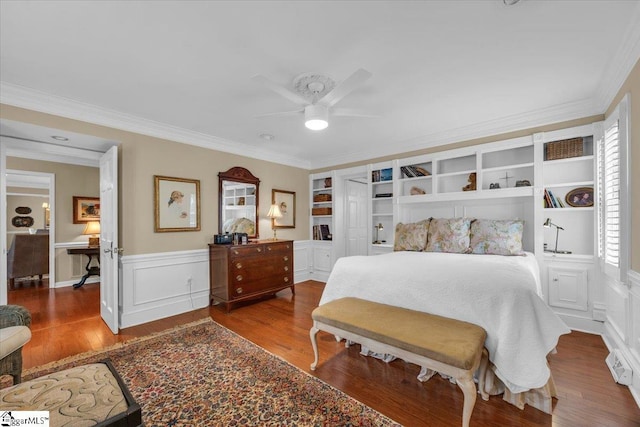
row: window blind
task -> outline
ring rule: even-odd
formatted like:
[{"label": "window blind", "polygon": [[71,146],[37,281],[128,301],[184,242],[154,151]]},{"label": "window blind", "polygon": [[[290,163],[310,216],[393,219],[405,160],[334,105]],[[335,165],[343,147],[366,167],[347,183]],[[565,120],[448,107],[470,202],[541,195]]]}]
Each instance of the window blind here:
[{"label": "window blind", "polygon": [[602,160],[603,210],[602,226],[603,248],[603,258],[605,262],[616,269],[620,267],[620,153],[619,130],[619,121],[615,120],[609,127],[605,129]]}]

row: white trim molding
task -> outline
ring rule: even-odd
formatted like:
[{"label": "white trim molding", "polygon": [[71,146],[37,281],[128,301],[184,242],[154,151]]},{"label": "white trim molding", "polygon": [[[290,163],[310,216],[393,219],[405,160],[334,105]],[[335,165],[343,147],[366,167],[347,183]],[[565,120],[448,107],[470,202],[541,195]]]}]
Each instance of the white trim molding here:
[{"label": "white trim molding", "polygon": [[125,328],[183,313],[209,306],[209,255],[207,249],[196,250],[124,256],[120,260],[120,327]]},{"label": "white trim molding", "polygon": [[112,128],[186,144],[291,166],[309,169],[311,165],[306,160],[290,156],[275,153],[266,149],[258,149],[249,145],[177,127],[71,99],[51,94],[22,86],[0,81],[0,103],[63,117]]},{"label": "white trim molding", "polygon": [[614,290],[608,288],[607,322],[605,322],[605,331],[603,336],[605,343],[610,351],[617,349],[631,367],[632,373],[632,382],[629,388],[636,402],[640,407],[640,273],[630,269],[627,274],[628,284],[619,286]]}]

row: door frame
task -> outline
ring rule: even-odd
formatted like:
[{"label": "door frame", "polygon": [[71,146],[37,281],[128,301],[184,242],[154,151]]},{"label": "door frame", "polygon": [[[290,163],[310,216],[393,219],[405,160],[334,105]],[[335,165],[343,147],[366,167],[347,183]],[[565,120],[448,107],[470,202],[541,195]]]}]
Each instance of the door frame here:
[{"label": "door frame", "polygon": [[[7,196],[6,163],[6,157],[15,157],[80,165],[100,168],[100,159],[105,152],[80,148],[64,147],[53,144],[4,136],[0,136],[0,198],[6,207]],[[7,215],[6,209],[0,209],[0,250],[3,258],[0,262],[0,305],[7,304],[7,241],[6,237],[7,229],[6,225]],[[53,245],[55,254],[55,235],[50,235],[50,241]],[[50,201],[55,207],[55,186]],[[54,208],[51,214],[51,221],[55,220]],[[55,256],[50,257],[50,263],[55,263]],[[119,143],[113,142],[111,146],[117,146]],[[117,211],[115,217],[117,221]]]}]

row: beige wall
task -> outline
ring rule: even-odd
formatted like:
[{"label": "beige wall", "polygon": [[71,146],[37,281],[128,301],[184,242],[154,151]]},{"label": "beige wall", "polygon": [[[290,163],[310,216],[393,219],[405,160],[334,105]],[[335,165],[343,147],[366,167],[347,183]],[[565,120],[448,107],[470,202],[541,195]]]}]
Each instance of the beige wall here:
[{"label": "beige wall", "polygon": [[630,93],[630,133],[629,144],[630,168],[629,172],[630,176],[631,208],[631,245],[630,266],[633,271],[640,272],[640,61],[638,61],[634,67],[606,112],[606,116],[608,117],[626,93]]},{"label": "beige wall", "polygon": [[[271,236],[270,222],[266,218],[273,188],[296,192],[296,228],[278,230],[278,236],[283,239],[308,240],[309,218],[308,170],[273,163],[174,142],[9,106],[0,105],[0,117],[58,129],[91,135],[119,142],[119,160],[120,246],[124,248],[125,255],[187,250],[205,248],[218,229],[218,173],[234,166],[244,166],[260,179],[260,234],[264,239]],[[190,232],[154,233],[154,214],[153,199],[154,187],[153,174],[200,180],[201,202],[201,232]]]}]

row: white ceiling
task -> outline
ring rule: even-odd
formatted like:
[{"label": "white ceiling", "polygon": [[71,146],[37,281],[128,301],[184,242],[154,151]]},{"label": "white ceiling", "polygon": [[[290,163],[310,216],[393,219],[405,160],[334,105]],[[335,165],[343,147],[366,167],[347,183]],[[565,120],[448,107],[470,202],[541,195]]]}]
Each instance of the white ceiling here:
[{"label": "white ceiling", "polygon": [[[604,0],[522,0],[514,6],[505,6],[502,0],[432,1],[55,1],[0,1],[0,102],[119,128],[307,168],[319,168],[602,113],[640,56],[640,0]],[[304,72],[326,73],[339,83],[361,67],[373,73],[372,78],[341,100],[336,107],[362,110],[380,118],[330,117],[330,127],[323,131],[306,130],[301,117],[254,117],[263,113],[295,110],[298,106],[250,79],[259,74],[292,89],[293,78]],[[264,132],[276,136],[271,142],[259,137]]]}]

